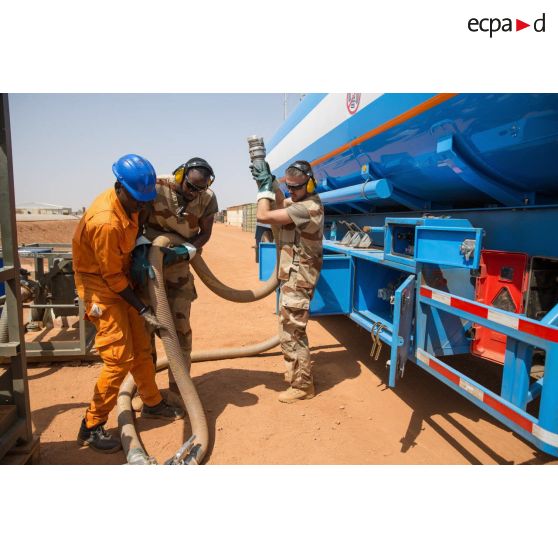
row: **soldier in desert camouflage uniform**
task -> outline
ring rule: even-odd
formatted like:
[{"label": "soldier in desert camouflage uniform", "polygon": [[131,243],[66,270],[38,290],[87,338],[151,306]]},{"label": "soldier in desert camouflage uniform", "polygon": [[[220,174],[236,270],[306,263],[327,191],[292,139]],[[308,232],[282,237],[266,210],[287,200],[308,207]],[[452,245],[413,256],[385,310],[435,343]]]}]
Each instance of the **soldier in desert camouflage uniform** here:
[{"label": "soldier in desert camouflage uniform", "polygon": [[[306,330],[309,313],[309,307],[322,267],[322,241],[324,221],[324,210],[320,199],[315,193],[316,184],[310,164],[305,161],[296,161],[287,168],[285,175],[286,185],[291,195],[291,199],[285,199],[265,161],[255,161],[251,171],[259,186],[257,216],[259,222],[275,225],[281,225],[279,243],[280,255],[278,278],[281,282],[279,308],[279,331],[282,350],[287,370],[285,377],[291,386],[279,395],[279,401],[289,403],[302,399],[312,398],[314,394],[309,345]],[[276,210],[271,209],[272,200],[276,200]]]},{"label": "soldier in desert camouflage uniform", "polygon": [[[191,159],[176,169],[172,175],[157,176],[156,185],[157,194],[146,222],[144,236],[151,241],[161,234],[168,232],[177,233],[184,239],[184,243],[167,250],[163,261],[167,296],[182,351],[189,369],[191,364],[192,334],[190,323],[191,304],[197,297],[193,276],[190,270],[188,261],[195,257],[197,251],[210,239],[215,215],[218,211],[217,199],[213,191],[209,189],[214,180],[213,170],[207,161],[197,157]],[[171,391],[179,392],[171,376],[170,383]],[[144,285],[143,297],[147,292]]]}]

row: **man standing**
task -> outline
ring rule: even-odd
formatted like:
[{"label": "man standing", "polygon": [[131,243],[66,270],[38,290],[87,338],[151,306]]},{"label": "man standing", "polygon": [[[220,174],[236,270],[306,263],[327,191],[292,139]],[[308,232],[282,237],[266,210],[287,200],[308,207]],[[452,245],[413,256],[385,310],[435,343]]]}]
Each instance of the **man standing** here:
[{"label": "man standing", "polygon": [[170,420],[183,418],[183,410],[169,406],[163,399],[155,382],[155,370],[151,354],[150,336],[146,326],[157,329],[160,325],[151,309],[142,303],[130,286],[129,277],[131,256],[138,232],[138,213],[144,205],[155,197],[155,171],[150,162],[134,153],[119,158],[112,168],[117,180],[114,186],[101,194],[84,214],[73,237],[73,264],[78,294],[85,304],[86,316],[97,329],[95,345],[104,364],[95,387],[94,395],[79,430],[78,443],[101,452],[111,453],[121,449],[120,441],[111,437],[104,429],[109,413],[115,406],[119,388],[128,372],[132,374],[143,402],[142,416]]},{"label": "man standing", "polygon": [[[285,183],[291,198],[286,200],[264,160],[256,160],[251,168],[253,177],[259,185],[257,212],[257,220],[262,223],[281,226],[279,243],[280,255],[278,278],[281,282],[279,306],[279,331],[282,350],[287,370],[285,377],[291,386],[279,395],[279,401],[289,403],[314,397],[314,390],[310,353],[306,329],[309,316],[309,308],[322,266],[322,241],[324,222],[324,210],[320,199],[315,193],[316,184],[311,166],[306,160],[295,161],[285,170]],[[271,210],[271,203],[276,200],[276,210]]]},{"label": "man standing", "polygon": [[[157,176],[156,187],[156,195],[145,229],[145,236],[151,241],[161,234],[168,232],[176,233],[182,237],[185,242],[165,250],[165,255],[163,260],[166,291],[179,341],[188,369],[191,365],[192,335],[190,320],[191,303],[197,298],[193,276],[189,268],[189,260],[193,259],[199,249],[210,240],[215,215],[218,211],[217,198],[210,188],[215,178],[213,169],[205,159],[194,157],[178,167],[172,175]],[[179,393],[171,374],[169,378],[170,392]]]}]

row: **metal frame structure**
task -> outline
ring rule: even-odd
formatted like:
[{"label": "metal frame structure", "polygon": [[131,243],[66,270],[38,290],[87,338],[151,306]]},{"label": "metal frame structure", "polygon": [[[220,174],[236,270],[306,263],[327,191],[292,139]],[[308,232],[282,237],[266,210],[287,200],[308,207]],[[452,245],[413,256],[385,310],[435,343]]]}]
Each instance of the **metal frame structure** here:
[{"label": "metal frame structure", "polygon": [[[309,309],[312,316],[343,314],[371,333],[372,345],[371,356],[377,361],[384,343],[388,348],[388,386],[394,388],[404,372],[406,361],[410,360],[456,391],[544,452],[558,457],[558,315],[558,303],[540,321],[475,301],[471,273],[478,270],[484,229],[470,225],[463,218],[405,217],[384,217],[385,221],[383,248],[359,249],[325,240],[322,273]],[[502,367],[500,392],[496,393],[446,362],[444,357],[470,353],[471,341],[468,335],[476,324],[506,336],[505,360]],[[267,280],[275,263],[275,244],[260,244],[260,280]],[[534,352],[537,348],[545,352],[544,376],[535,380],[531,375]],[[489,213],[480,213],[471,219],[484,225]],[[543,222],[551,215],[534,210]],[[505,217],[505,213],[496,213],[490,218]],[[412,234],[405,234],[406,227],[414,227]],[[406,250],[405,241],[413,250]]]},{"label": "metal frame structure", "polygon": [[30,442],[32,438],[32,429],[28,387],[21,294],[20,289],[20,265],[18,251],[12,159],[8,95],[1,93],[0,134],[0,211],[1,243],[3,258],[3,265],[0,269],[0,282],[4,282],[6,287],[6,302],[4,310],[8,312],[8,342],[0,344],[0,356],[9,357],[7,368],[0,377],[0,405],[15,405],[15,416],[11,425],[0,437],[0,460],[17,444]]},{"label": "metal frame structure", "polygon": [[[549,325],[558,311],[558,304],[544,322],[534,320],[422,285],[417,298],[418,337],[414,361],[424,369],[542,450],[553,455],[558,455],[558,328]],[[508,341],[500,395],[496,394],[427,352],[424,340],[426,307],[436,308],[465,320],[470,320],[507,335]],[[538,346],[546,351],[545,376],[530,385],[529,369],[531,360],[526,358],[526,350]],[[526,411],[527,404],[540,396],[538,419]]]},{"label": "metal frame structure", "polygon": [[[78,298],[78,304],[59,304],[55,303],[41,304],[23,304],[24,308],[36,309],[72,308],[77,309],[78,323],[78,339],[70,341],[53,340],[49,341],[33,341],[25,343],[28,360],[32,361],[56,358],[83,357],[98,357],[91,354],[90,350],[93,344],[96,331],[92,325],[88,329],[84,316],[85,311],[83,301]],[[19,248],[20,257],[30,258],[35,260],[35,280],[40,281],[45,278],[44,261],[47,261],[49,270],[53,268],[54,261],[60,258],[68,260],[72,260],[71,245],[62,243],[32,243]]]},{"label": "metal frame structure", "polygon": [[[46,303],[23,303],[22,308],[27,309],[75,309],[78,320],[77,332],[78,336],[77,340],[60,340],[54,339],[46,341],[40,340],[26,341],[26,354],[28,362],[36,362],[58,360],[65,360],[73,358],[90,359],[97,359],[98,355],[91,352],[94,342],[96,332],[94,327],[84,319],[84,305],[82,299],[77,299],[77,304],[63,304],[54,302]],[[44,262],[47,261],[49,272],[54,268],[55,261],[59,259],[72,260],[71,245],[66,243],[34,243],[19,247],[18,251],[20,258],[34,259],[34,277],[37,282],[43,283],[48,274],[45,270]],[[4,361],[0,354],[0,362]]]}]

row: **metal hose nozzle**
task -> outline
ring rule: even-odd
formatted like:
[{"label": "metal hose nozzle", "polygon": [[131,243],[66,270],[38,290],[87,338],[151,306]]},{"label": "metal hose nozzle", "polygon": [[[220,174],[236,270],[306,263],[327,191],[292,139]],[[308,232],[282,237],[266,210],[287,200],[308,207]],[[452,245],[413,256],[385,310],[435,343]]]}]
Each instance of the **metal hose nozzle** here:
[{"label": "metal hose nozzle", "polygon": [[249,146],[249,150],[250,158],[252,162],[257,159],[265,159],[266,155],[266,150],[263,138],[256,135],[251,135],[247,139]]}]

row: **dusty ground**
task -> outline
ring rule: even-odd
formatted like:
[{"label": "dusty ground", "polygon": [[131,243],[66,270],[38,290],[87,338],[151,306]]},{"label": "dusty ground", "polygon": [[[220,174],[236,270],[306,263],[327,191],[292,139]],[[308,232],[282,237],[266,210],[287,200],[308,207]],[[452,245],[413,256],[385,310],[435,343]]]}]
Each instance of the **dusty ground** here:
[{"label": "dusty ground", "polygon": [[[482,411],[414,365],[408,364],[404,378],[394,391],[386,387],[385,349],[379,361],[375,362],[369,357],[370,338],[368,333],[345,317],[328,317],[310,321],[308,330],[313,356],[317,396],[311,400],[287,406],[276,401],[277,393],[285,388],[282,359],[277,351],[255,358],[193,364],[192,374],[208,416],[211,443],[207,464],[402,464],[539,463],[551,461]],[[42,464],[118,464],[126,462],[123,453],[105,456],[77,446],[75,440],[80,421],[92,392],[100,364],[82,366],[56,365],[29,368],[29,381],[33,423],[41,438]],[[220,300],[197,279],[198,298],[193,307],[194,350],[245,345],[265,339],[276,332],[273,296],[253,304],[241,305]],[[252,235],[224,225],[216,225],[212,239],[203,256],[216,274],[233,287],[252,285],[257,281]],[[147,450],[161,462],[170,457],[190,432],[187,420],[169,424],[137,418],[137,426]],[[69,242],[75,223],[18,223],[19,242]],[[163,389],[168,385],[167,373],[160,373],[157,380]],[[113,411],[107,426],[116,433],[116,417]]]}]

